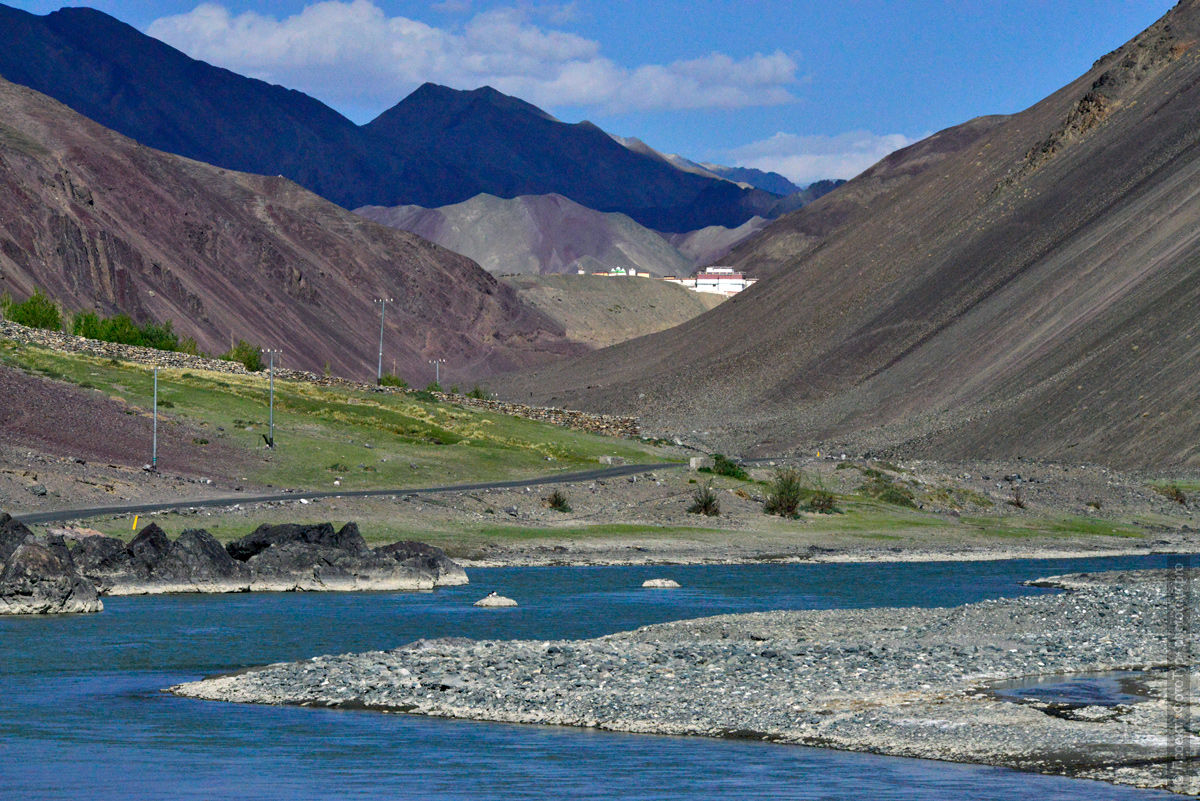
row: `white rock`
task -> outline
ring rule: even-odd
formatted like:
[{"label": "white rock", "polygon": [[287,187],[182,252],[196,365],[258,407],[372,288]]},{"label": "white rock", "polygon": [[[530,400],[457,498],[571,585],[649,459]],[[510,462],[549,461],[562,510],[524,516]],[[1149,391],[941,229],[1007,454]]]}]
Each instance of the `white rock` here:
[{"label": "white rock", "polygon": [[473,604],[477,607],[493,608],[508,607],[515,607],[518,605],[516,601],[507,597],[498,595],[496,592],[492,592],[487,595]]},{"label": "white rock", "polygon": [[681,584],[671,579],[656,578],[643,581],[642,588],[669,589],[680,588]]}]

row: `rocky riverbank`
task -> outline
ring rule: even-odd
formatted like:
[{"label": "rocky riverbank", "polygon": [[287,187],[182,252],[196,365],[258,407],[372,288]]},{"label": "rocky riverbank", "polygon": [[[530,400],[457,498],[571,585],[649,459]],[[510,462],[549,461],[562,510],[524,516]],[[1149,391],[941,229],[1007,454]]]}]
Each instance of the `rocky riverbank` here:
[{"label": "rocky riverbank", "polygon": [[[1199,738],[1200,678],[1194,665],[1200,572],[1141,571],[1058,579],[1076,590],[1044,596],[981,602],[951,609],[889,609],[777,612],[725,616],[657,625],[586,641],[418,641],[391,651],[316,658],[175,686],[171,692],[190,697],[250,703],[347,706],[481,720],[595,727],[629,732],[742,737],[887,754],[988,764],[1200,794]],[[993,684],[1022,677],[1118,669],[1143,670],[1145,702],[1107,707],[1009,702],[988,691]]]},{"label": "rocky riverbank", "polygon": [[172,541],[156,523],[145,526],[130,542],[92,532],[38,535],[16,520],[0,512],[0,614],[39,614],[97,612],[103,608],[98,595],[133,595],[184,592],[423,590],[469,582],[465,571],[439,548],[406,540],[371,549],[352,521],[336,531],[330,523],[261,525],[247,536],[223,546],[204,529],[188,529]]}]

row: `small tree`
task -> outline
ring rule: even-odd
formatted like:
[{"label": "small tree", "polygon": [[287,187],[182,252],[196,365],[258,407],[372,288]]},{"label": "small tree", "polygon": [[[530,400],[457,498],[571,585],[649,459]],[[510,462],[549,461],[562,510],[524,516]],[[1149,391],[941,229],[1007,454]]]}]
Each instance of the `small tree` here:
[{"label": "small tree", "polygon": [[62,317],[58,306],[38,288],[34,292],[28,299],[20,303],[16,303],[6,294],[0,302],[4,317],[12,322],[32,327],[53,330],[62,330]]},{"label": "small tree", "polygon": [[261,371],[264,367],[261,348],[253,345],[244,340],[239,340],[237,344],[229,351],[219,357],[223,360],[241,362],[248,371],[255,372]]},{"label": "small tree", "polygon": [[390,373],[384,373],[379,379],[378,384],[381,386],[404,388],[408,386],[407,382],[400,376]]}]

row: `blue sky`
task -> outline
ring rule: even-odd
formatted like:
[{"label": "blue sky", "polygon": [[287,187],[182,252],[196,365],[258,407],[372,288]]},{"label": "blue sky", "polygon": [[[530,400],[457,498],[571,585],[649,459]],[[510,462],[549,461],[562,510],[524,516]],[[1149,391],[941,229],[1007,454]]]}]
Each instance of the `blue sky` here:
[{"label": "blue sky", "polygon": [[96,7],[203,60],[309,93],[358,122],[370,120],[426,80],[465,89],[487,84],[537,104],[567,122],[589,119],[614,134],[639,137],[655,148],[700,160],[778,170],[800,184],[822,177],[850,177],[891,150],[977,115],[1020,111],[1086,71],[1094,61],[1157,20],[1174,0],[864,0],[704,2],[589,0],[562,3],[443,0],[431,3],[402,0],[214,0],[96,0],[64,3],[60,0],[7,0],[18,7],[41,15],[66,4]]}]

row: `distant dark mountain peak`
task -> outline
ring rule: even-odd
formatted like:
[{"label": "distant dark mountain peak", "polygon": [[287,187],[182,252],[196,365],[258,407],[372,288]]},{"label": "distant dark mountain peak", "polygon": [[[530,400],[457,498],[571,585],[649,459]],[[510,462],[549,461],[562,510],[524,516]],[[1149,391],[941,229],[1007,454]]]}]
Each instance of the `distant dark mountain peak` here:
[{"label": "distant dark mountain peak", "polygon": [[618,145],[592,123],[566,124],[528,102],[486,86],[466,91],[428,83],[362,127],[311,97],[199,61],[99,11],[73,7],[42,17],[0,5],[0,75],[52,97],[105,126],[149,146],[225,168],[266,175],[282,175],[344,207],[411,204],[434,207],[461,202],[484,192],[500,197],[558,193],[593,209],[627,214],[649,228],[682,232],[713,224],[735,226],[757,214],[770,215],[774,198],[706,175],[690,174]]}]

